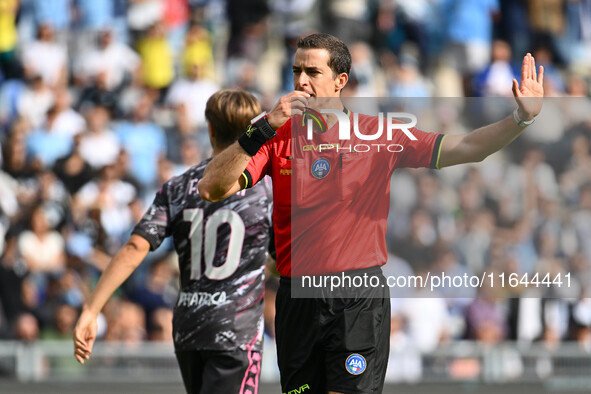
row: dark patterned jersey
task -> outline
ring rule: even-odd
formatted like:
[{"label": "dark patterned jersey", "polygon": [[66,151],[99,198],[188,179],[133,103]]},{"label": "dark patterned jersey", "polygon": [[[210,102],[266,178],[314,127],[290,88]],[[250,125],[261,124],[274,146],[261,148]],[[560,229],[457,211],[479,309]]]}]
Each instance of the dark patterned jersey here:
[{"label": "dark patterned jersey", "polygon": [[172,236],[179,260],[181,286],[174,312],[173,323],[174,342],[177,350],[232,350],[238,348],[260,348],[262,336],[263,288],[263,270],[268,248],[270,228],[270,214],[272,197],[270,187],[264,182],[251,189],[242,191],[220,202],[212,203],[200,198],[197,186],[209,159],[166,182],[158,192],[152,204],[132,232],[148,240],[151,250],[157,249],[166,237]]}]

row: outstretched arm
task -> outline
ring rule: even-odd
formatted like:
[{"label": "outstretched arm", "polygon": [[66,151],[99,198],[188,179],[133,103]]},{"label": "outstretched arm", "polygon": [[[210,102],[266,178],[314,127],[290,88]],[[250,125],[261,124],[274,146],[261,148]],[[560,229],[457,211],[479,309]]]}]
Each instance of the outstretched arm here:
[{"label": "outstretched arm", "polygon": [[75,351],[74,352],[75,358],[82,364],[90,356],[96,336],[97,328],[97,316],[109,298],[114,292],[131,274],[140,264],[149,252],[150,248],[150,244],[141,236],[134,234],[114,257],[103,273],[94,291],[83,307],[82,313],[77,322],[73,335]]},{"label": "outstretched arm", "polygon": [[[514,118],[513,113],[501,121],[485,126],[465,135],[446,135],[442,142],[439,164],[439,168],[464,163],[481,161],[491,154],[503,148],[520,135],[524,128],[518,125]],[[514,79],[512,88],[514,96],[518,106],[518,113],[519,119],[526,121],[532,120],[541,110],[543,102],[543,67],[539,66],[539,72],[536,76],[536,68],[534,58],[528,53],[523,60],[521,71],[521,84]]]},{"label": "outstretched arm", "polygon": [[[234,142],[232,145],[214,157],[205,169],[203,177],[199,182],[198,186],[200,197],[208,201],[219,201],[232,195],[245,187],[246,181],[242,175],[252,156],[251,156],[240,146],[238,142]],[[289,119],[292,114],[292,109],[304,107],[306,103],[301,99],[311,96],[303,91],[293,91],[280,99],[272,110],[268,113],[268,122],[275,131]]]}]

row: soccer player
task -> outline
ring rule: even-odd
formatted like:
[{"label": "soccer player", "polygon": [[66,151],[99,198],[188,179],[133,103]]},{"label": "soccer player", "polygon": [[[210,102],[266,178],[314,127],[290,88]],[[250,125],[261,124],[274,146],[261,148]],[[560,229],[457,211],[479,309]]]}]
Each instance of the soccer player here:
[{"label": "soccer player", "polygon": [[[543,69],[536,75],[535,61],[530,54],[524,57],[520,83],[513,81],[513,91],[517,104],[515,112],[502,120],[464,135],[444,135],[411,129],[414,139],[402,132],[394,133],[392,143],[404,147],[403,151],[396,154],[385,152],[365,156],[350,149],[356,141],[352,131],[350,141],[340,140],[336,113],[326,117],[326,129],[316,135],[313,143],[340,144],[339,149],[318,150],[301,146],[301,138],[292,134],[293,116],[301,116],[314,101],[329,103],[330,108],[345,112],[350,119],[355,119],[338,98],[349,77],[351,58],[347,46],[335,37],[325,34],[313,34],[299,40],[293,66],[294,91],[281,98],[269,113],[257,116],[239,140],[210,162],[198,187],[203,198],[217,201],[254,185],[267,174],[273,178],[274,198],[273,218],[277,256],[277,265],[281,278],[276,300],[276,334],[278,357],[283,392],[330,393],[377,393],[382,392],[389,351],[390,306],[387,288],[366,288],[352,296],[342,292],[331,295],[324,293],[314,298],[292,298],[291,285],[301,283],[302,276],[338,273],[353,277],[366,275],[381,284],[386,283],[379,267],[387,261],[385,238],[390,176],[394,168],[409,167],[441,168],[462,163],[481,161],[516,138],[541,110],[543,99]],[[357,114],[361,130],[375,130],[376,118]],[[301,188],[291,195],[293,175]],[[296,256],[304,268],[292,264]],[[327,194],[331,200],[318,205],[317,200],[327,200]],[[301,165],[292,164],[299,155]]]},{"label": "soccer player", "polygon": [[[166,237],[173,236],[175,248],[179,256],[181,286],[173,317],[173,331],[175,351],[187,393],[257,393],[260,373],[263,326],[263,272],[270,236],[271,191],[265,182],[219,203],[211,203],[201,198],[197,187],[210,158],[165,183],[156,195],[154,201],[134,230],[129,240],[115,256],[101,277],[93,293],[85,304],[74,332],[75,357],[82,364],[89,358],[96,338],[97,316],[110,296],[138,266],[150,251],[157,249]],[[205,110],[214,157],[234,142],[251,118],[261,111],[258,101],[249,93],[237,90],[221,90],[210,97]]]}]

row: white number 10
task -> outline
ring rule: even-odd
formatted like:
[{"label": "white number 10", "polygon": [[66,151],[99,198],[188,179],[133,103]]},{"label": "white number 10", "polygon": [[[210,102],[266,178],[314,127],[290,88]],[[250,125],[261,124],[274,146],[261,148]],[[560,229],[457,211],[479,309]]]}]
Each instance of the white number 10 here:
[{"label": "white number 10", "polygon": [[[203,244],[205,244],[204,254],[205,264],[205,270],[204,275],[211,280],[222,280],[227,278],[235,272],[239,265],[245,232],[245,226],[240,216],[234,211],[227,209],[220,209],[210,216],[205,225],[205,233],[203,230],[203,209],[198,208],[194,209],[186,209],[183,213],[183,220],[191,223],[189,236],[191,240],[191,280],[197,280],[202,276],[201,267],[201,256]],[[214,260],[217,242],[217,231],[220,225],[226,223],[230,226],[231,232],[227,251],[226,260],[222,266],[214,266]]]}]

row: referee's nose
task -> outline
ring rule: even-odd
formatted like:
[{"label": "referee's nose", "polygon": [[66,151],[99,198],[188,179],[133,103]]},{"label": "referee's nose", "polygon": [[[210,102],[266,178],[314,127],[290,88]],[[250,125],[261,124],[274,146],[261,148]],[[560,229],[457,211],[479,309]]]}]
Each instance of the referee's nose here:
[{"label": "referee's nose", "polygon": [[295,88],[295,90],[306,91],[306,89],[305,88],[310,86],[309,81],[310,83],[309,76],[304,72],[302,72],[294,76]]}]

